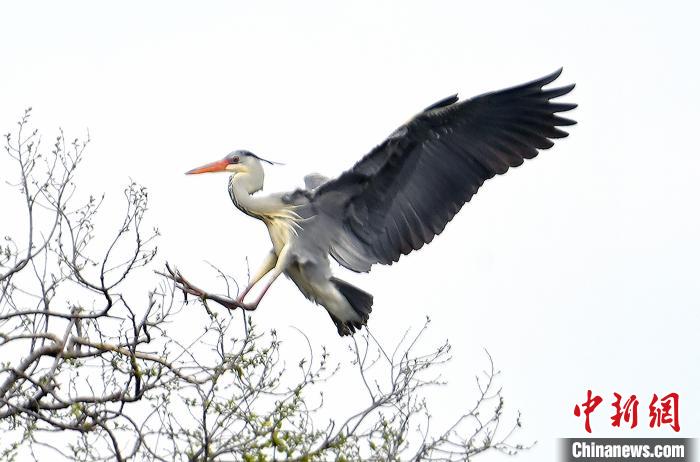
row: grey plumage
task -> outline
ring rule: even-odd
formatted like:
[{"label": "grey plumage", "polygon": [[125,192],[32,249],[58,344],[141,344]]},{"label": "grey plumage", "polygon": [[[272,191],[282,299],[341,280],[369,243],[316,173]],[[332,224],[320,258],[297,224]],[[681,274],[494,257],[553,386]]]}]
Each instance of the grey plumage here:
[{"label": "grey plumage", "polygon": [[319,209],[337,215],[339,231],[343,236],[332,243],[331,254],[344,266],[354,271],[367,272],[374,263],[389,264],[430,242],[487,180],[536,156],[539,149],[549,149],[553,144],[552,139],[566,137],[567,133],[555,127],[571,125],[575,122],[555,114],[575,108],[574,104],[552,103],[551,99],[565,94],[573,89],[574,85],[543,91],[543,86],[555,80],[560,74],[560,70],[546,77],[517,87],[486,94],[461,102],[453,96],[434,104],[416,116],[336,180],[325,184],[315,193],[314,202]]},{"label": "grey plumage", "polygon": [[227,170],[234,172],[230,184],[231,196],[237,207],[267,224],[273,244],[273,279],[282,272],[288,275],[307,298],[325,306],[341,335],[352,334],[367,322],[372,304],[372,296],[331,275],[328,255],[345,267],[356,272],[368,272],[374,264],[389,264],[430,242],[487,180],[536,156],[538,151],[552,147],[554,140],[568,135],[558,127],[573,125],[574,121],[556,114],[574,109],[576,105],[551,101],[570,92],[575,85],[543,90],[561,74],[560,69],[549,76],[518,86],[461,101],[454,95],[434,103],[399,128],[350,169],[332,181],[315,173],[305,178],[306,188],[262,198],[252,195],[262,187],[263,175],[259,158],[245,151],[237,151],[228,156],[245,166],[216,170],[211,164],[190,173]]}]

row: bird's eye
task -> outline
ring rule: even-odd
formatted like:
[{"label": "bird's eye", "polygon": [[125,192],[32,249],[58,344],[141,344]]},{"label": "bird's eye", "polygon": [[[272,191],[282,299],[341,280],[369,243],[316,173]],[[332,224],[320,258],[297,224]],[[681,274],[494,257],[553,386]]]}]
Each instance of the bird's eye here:
[{"label": "bird's eye", "polygon": [[239,163],[239,156],[235,156],[231,158],[231,163]]}]

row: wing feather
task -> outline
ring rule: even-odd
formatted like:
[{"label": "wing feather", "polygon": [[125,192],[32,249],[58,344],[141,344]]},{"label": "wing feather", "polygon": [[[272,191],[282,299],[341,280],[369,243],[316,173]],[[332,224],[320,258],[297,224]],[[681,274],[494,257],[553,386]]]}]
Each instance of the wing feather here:
[{"label": "wing feather", "polygon": [[526,84],[460,101],[456,94],[437,102],[394,131],[391,136],[338,178],[324,183],[315,190],[312,200],[318,210],[337,220],[338,234],[331,243],[330,253],[342,265],[355,271],[368,271],[374,263],[388,264],[432,241],[487,180],[536,156],[540,150],[549,149],[555,144],[552,140],[565,137],[569,134],[559,127],[574,125],[576,121],[557,115],[575,108],[575,104],[550,101],[567,94],[574,88],[574,84],[543,90],[561,74],[561,70]]}]

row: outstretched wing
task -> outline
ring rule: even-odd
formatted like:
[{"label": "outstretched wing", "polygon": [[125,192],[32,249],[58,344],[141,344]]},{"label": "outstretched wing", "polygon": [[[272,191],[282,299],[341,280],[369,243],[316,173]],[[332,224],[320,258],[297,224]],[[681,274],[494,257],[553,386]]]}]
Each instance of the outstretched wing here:
[{"label": "outstretched wing", "polygon": [[577,105],[550,101],[570,92],[574,85],[544,90],[544,86],[554,81],[561,74],[561,69],[549,76],[512,88],[485,94],[460,102],[455,95],[435,103],[395,131],[391,136],[338,178],[322,185],[315,192],[313,201],[318,210],[334,220],[339,228],[330,245],[330,253],[340,264],[354,271],[368,271],[373,263],[392,264],[400,257],[429,243],[476,192],[486,180],[538,155],[538,149],[547,149],[554,145],[551,140],[569,135],[556,127],[572,125],[576,122],[556,115],[572,109]]}]

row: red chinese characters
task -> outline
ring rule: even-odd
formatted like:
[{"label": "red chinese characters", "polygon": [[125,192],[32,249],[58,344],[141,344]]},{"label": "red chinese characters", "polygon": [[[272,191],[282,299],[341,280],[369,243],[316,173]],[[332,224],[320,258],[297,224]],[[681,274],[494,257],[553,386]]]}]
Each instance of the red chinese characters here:
[{"label": "red chinese characters", "polygon": [[663,424],[668,424],[676,433],[680,430],[678,409],[679,395],[676,393],[670,393],[659,400],[657,394],[653,395],[652,401],[649,407],[649,414],[651,418],[650,427],[659,427]]},{"label": "red chinese characters", "polygon": [[[668,425],[676,432],[680,432],[679,413],[679,395],[672,392],[661,398],[654,394],[649,405],[650,428],[659,427],[663,425]],[[614,392],[614,400],[611,405],[614,409],[614,414],[610,417],[612,426],[620,428],[624,422],[631,430],[638,425],[638,409],[639,401],[634,393],[624,400],[621,394]],[[585,416],[584,429],[591,434],[590,416],[604,399],[588,389],[586,401],[580,404],[576,404],[574,408],[574,415],[578,417]]]},{"label": "red chinese characters", "polygon": [[[602,401],[602,398],[599,396],[592,396],[592,391],[589,389],[587,392],[587,398],[586,402],[582,403],[583,408],[583,412],[585,415],[585,428],[588,433],[591,433],[591,430],[589,416]],[[574,409],[574,415],[578,417],[581,415],[581,409],[577,403]]]},{"label": "red chinese characters", "polygon": [[613,393],[616,399],[612,406],[615,408],[616,412],[611,418],[613,427],[619,427],[622,420],[630,424],[630,428],[635,428],[637,424],[637,409],[639,402],[634,394],[627,399],[624,404],[621,404],[622,396],[617,393]]}]

